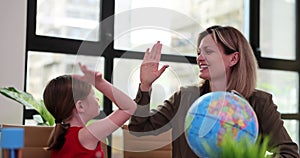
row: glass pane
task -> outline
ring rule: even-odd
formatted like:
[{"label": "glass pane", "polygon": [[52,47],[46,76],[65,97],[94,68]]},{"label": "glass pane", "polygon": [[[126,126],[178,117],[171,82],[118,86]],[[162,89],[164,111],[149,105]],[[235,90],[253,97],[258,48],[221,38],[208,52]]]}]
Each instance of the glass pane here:
[{"label": "glass pane", "polygon": [[261,0],[260,3],[260,39],[261,55],[264,57],[276,58],[283,59],[294,60],[296,59],[295,48],[295,28],[296,24],[295,17],[296,12],[295,11],[295,0]]},{"label": "glass pane", "polygon": [[287,130],[287,131],[294,142],[297,143],[298,147],[299,145],[299,121],[297,120],[284,120],[284,126]]},{"label": "glass pane", "polygon": [[[169,54],[173,54],[174,50],[180,54],[191,56],[196,56],[195,50],[195,43],[199,32],[212,25],[218,24],[223,25],[231,25],[244,32],[245,26],[245,12],[244,10],[245,6],[244,0],[192,0],[188,1],[176,0],[116,0],[115,5],[115,21],[114,48],[118,49],[140,51],[144,52],[149,47],[157,41],[161,41],[166,46],[173,49],[164,50],[163,53]],[[144,8],[146,7],[152,7],[150,8]]]},{"label": "glass pane", "polygon": [[[31,93],[35,99],[40,100],[42,99],[43,92],[46,85],[50,80],[60,75],[67,74],[82,74],[79,68],[78,63],[79,62],[86,64],[90,69],[94,69],[99,71],[104,72],[104,58],[102,57],[81,56],[77,55],[70,55],[54,53],[45,53],[29,51],[28,54],[27,78],[26,82],[27,92]],[[98,96],[100,100],[100,106],[103,103],[102,98],[102,94],[96,90]]]},{"label": "glass pane", "polygon": [[65,38],[84,40],[93,41],[99,41],[99,34],[100,4],[100,0],[88,0],[84,1],[76,0],[37,0],[36,34],[38,35]]},{"label": "glass pane", "polygon": [[274,102],[278,107],[279,112],[284,113],[298,113],[299,97],[298,99],[299,93],[299,76],[297,72],[285,71],[274,70],[260,69],[258,72],[258,83],[257,87],[270,93],[273,95],[273,100]]}]

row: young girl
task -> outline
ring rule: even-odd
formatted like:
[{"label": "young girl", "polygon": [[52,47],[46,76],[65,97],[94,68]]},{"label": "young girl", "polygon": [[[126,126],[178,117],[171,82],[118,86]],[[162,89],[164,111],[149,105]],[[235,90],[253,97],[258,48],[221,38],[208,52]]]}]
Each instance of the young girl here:
[{"label": "young girl", "polygon": [[[103,78],[101,73],[88,70],[85,65],[79,64],[80,68],[84,75],[65,75],[52,79],[45,88],[43,96],[45,105],[50,113],[54,116],[56,124],[49,139],[48,146],[48,150],[51,150],[51,158],[69,158],[73,157],[88,158],[103,158],[104,156],[101,146],[101,141],[105,140],[106,137],[125,123],[136,110],[136,103],[130,98]],[[95,95],[92,86],[101,92],[120,108],[115,111],[104,119],[98,120],[86,126],[88,121],[99,115],[100,107],[98,103],[99,99]]]}]

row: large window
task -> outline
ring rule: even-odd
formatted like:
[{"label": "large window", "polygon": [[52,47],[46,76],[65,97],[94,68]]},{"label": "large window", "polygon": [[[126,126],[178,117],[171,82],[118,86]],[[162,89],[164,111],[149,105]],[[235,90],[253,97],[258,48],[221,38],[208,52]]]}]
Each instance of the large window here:
[{"label": "large window", "polygon": [[282,117],[284,120],[284,125],[294,141],[299,145],[299,100],[300,96],[299,91],[299,75],[300,53],[297,45],[299,37],[299,27],[296,22],[299,21],[299,3],[294,0],[261,0],[259,1],[251,1],[253,13],[251,11],[250,25],[254,26],[249,28],[251,32],[256,32],[256,34],[250,34],[250,42],[257,57],[260,69],[258,73],[258,88],[272,93],[275,104],[278,106],[278,110],[282,113]]},{"label": "large window", "polygon": [[[90,67],[103,72],[105,78],[133,98],[135,97],[139,81],[139,66],[142,60],[144,51],[158,41],[163,42],[162,64],[167,62],[170,66],[153,87],[152,98],[153,108],[167,98],[180,86],[195,84],[199,82],[198,74],[199,70],[196,64],[195,42],[199,32],[212,25],[231,25],[242,31],[248,39],[255,53],[259,64],[258,81],[257,88],[272,92],[274,100],[284,120],[284,124],[293,140],[299,144],[299,97],[299,77],[300,51],[297,45],[300,31],[296,21],[299,21],[299,9],[297,1],[293,0],[173,0],[91,0],[84,1],[73,0],[28,0],[27,47],[27,60],[26,85],[25,89],[39,99],[45,85],[51,78],[63,74],[79,73],[77,62],[84,62]],[[122,131],[117,131],[108,139],[112,147],[109,151],[109,156],[118,158],[123,156]],[[106,98],[101,96],[102,109],[107,115],[117,108]],[[32,109],[25,109],[25,123],[29,123],[33,113]]]},{"label": "large window", "polygon": [[235,27],[244,32],[246,23],[245,14],[245,7],[250,7],[242,0],[234,1],[236,0],[209,0],[211,1],[203,0],[196,1],[190,0],[186,1],[178,0],[116,0],[115,3],[114,48],[116,49],[140,51],[144,52],[155,41],[159,40],[168,48],[161,53],[170,54],[178,53],[175,55],[184,56],[195,56],[195,43],[199,32],[211,25],[230,25]]},{"label": "large window", "polygon": [[295,34],[296,32],[295,27],[296,22],[295,18],[296,14],[295,0],[260,0],[260,14],[261,12],[260,21],[260,39],[261,53],[262,57],[268,57],[280,59],[284,59],[295,60],[296,58],[296,52],[295,48],[296,38]]},{"label": "large window", "polygon": [[[100,6],[100,0],[90,0],[86,1],[70,0],[52,1],[42,0],[37,0],[36,29],[36,35],[56,37],[72,39],[79,39],[84,40],[99,41],[99,29],[100,11],[101,13]],[[93,32],[92,36],[89,35]]]},{"label": "large window", "polygon": [[[76,73],[79,74],[81,73],[78,66],[78,62],[86,64],[90,69],[94,69],[103,72],[104,68],[104,58],[100,57],[76,55],[67,55],[63,53],[36,52],[32,51],[28,51],[27,62],[27,77],[26,83],[27,91],[31,93],[36,100],[41,100],[44,89],[47,83],[52,79],[61,75],[70,74],[68,75]],[[97,96],[100,97],[99,102],[103,111],[103,97],[101,93],[95,90]],[[35,125],[37,122],[31,119],[26,119],[25,124]]]}]

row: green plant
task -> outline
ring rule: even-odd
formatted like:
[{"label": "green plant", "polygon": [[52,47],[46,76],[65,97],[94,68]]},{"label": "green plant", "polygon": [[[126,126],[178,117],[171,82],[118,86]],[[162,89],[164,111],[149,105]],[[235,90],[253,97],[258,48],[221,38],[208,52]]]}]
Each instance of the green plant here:
[{"label": "green plant", "polygon": [[[269,141],[269,137],[265,137],[259,136],[256,141],[256,143],[251,143],[250,139],[248,137],[244,137],[237,141],[229,134],[226,134],[224,137],[220,147],[220,153],[216,153],[207,146],[205,146],[210,158],[270,158],[275,156],[267,153],[269,153],[267,150]],[[276,151],[275,149],[270,152],[274,152],[273,153]]]},{"label": "green plant", "polygon": [[42,120],[38,121],[39,125],[44,125],[53,126],[54,124],[54,118],[49,112],[46,108],[42,99],[39,102],[29,93],[22,91],[15,89],[17,88],[11,87],[2,87],[4,88],[0,88],[0,93],[5,96],[29,108],[36,110],[42,118]]}]

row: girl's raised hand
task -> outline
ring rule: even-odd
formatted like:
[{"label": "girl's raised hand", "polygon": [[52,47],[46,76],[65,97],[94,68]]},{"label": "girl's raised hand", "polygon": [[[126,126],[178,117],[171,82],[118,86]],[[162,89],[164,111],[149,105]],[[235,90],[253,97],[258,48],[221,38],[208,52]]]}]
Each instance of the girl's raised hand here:
[{"label": "girl's raised hand", "polygon": [[102,73],[93,71],[88,69],[86,66],[86,65],[79,63],[80,68],[83,73],[83,75],[78,75],[76,74],[72,75],[73,77],[83,81],[86,82],[91,83],[89,84],[95,85],[96,81],[97,83],[102,81],[103,80],[102,75]]}]

